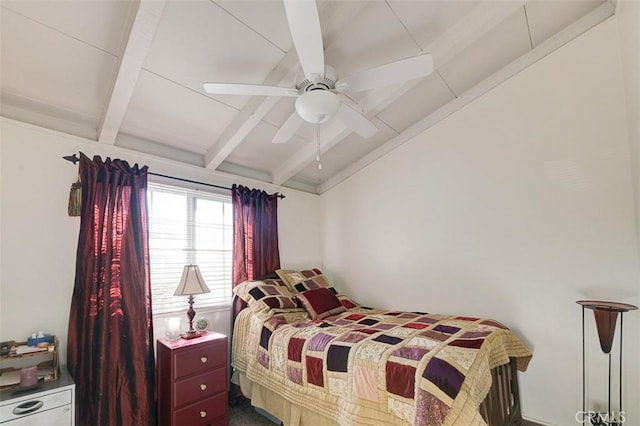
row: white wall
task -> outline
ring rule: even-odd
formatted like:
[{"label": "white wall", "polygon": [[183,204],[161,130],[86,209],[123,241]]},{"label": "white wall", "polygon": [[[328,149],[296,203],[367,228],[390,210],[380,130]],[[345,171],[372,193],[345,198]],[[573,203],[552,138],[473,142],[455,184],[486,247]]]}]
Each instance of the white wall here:
[{"label": "white wall", "polygon": [[[570,425],[581,406],[581,312],[576,300],[596,298],[639,304],[637,241],[630,158],[616,18],[610,19],[514,77],[321,196],[322,209],[324,266],[342,290],[368,306],[492,317],[509,325],[535,354],[527,372],[520,375],[524,416],[547,424]],[[640,386],[638,334],[640,311],[625,316],[626,391],[625,406],[630,424],[640,423]],[[606,388],[602,389],[603,356],[596,345],[594,320],[588,318],[589,367],[594,369],[589,393],[600,405],[606,398]]]},{"label": "white wall", "polygon": [[[626,112],[634,187],[636,210],[636,230],[638,234],[638,242],[640,246],[640,2],[635,0],[617,0],[616,5],[616,15],[618,23],[622,64],[626,103]],[[637,327],[636,341],[640,341],[640,327]],[[640,407],[640,395],[635,402]],[[640,290],[640,278],[637,284]],[[640,384],[636,385],[640,388]]]},{"label": "white wall", "polygon": [[638,222],[638,231],[640,231],[640,2],[635,0],[618,0],[616,4],[616,14],[618,22],[623,73],[625,89],[627,121],[632,160],[636,198],[636,211]]},{"label": "white wall", "polygon": [[[129,162],[149,165],[151,171],[221,185],[240,184],[284,193],[286,198],[280,201],[278,210],[280,249],[283,267],[321,263],[319,201],[317,196],[286,188],[260,185],[248,180],[233,179],[201,169],[73,137],[66,137],[54,132],[2,118],[0,148],[0,192],[1,196],[0,219],[0,245],[2,249],[0,263],[0,340],[25,340],[32,332],[40,330],[58,335],[61,342],[61,360],[66,363],[66,340],[70,302],[73,289],[79,218],[66,215],[70,184],[77,178],[77,167],[63,160],[62,156],[82,151],[91,157],[95,154],[105,157],[120,158]],[[230,320],[228,310],[198,312],[209,318],[216,330],[228,335]],[[158,322],[155,337],[163,337],[163,322]]]}]

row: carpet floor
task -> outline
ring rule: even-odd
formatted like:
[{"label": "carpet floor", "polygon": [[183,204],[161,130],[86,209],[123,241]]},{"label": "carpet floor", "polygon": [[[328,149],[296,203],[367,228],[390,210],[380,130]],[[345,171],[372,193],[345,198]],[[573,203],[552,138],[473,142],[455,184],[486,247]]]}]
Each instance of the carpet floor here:
[{"label": "carpet floor", "polygon": [[245,400],[243,403],[237,406],[229,408],[229,426],[274,426],[277,424],[258,413],[251,405],[250,400]]}]

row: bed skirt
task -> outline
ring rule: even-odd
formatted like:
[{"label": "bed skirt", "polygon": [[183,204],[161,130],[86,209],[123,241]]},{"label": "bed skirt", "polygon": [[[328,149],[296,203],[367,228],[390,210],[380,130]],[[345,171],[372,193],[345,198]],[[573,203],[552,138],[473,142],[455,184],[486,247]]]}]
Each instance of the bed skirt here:
[{"label": "bed skirt", "polygon": [[[331,419],[301,406],[293,403],[276,393],[250,380],[243,371],[235,370],[231,381],[240,387],[243,394],[246,398],[250,399],[253,406],[266,411],[280,420],[287,426],[339,426],[339,424]],[[512,358],[509,364],[496,367],[492,371],[492,387],[479,409],[483,419],[490,426],[520,425],[522,422],[515,359]]]},{"label": "bed skirt", "polygon": [[239,385],[244,396],[251,400],[252,406],[262,409],[282,421],[285,426],[340,426],[336,422],[331,419],[293,403],[276,393],[250,380],[245,373],[235,370],[231,380],[233,384]]}]

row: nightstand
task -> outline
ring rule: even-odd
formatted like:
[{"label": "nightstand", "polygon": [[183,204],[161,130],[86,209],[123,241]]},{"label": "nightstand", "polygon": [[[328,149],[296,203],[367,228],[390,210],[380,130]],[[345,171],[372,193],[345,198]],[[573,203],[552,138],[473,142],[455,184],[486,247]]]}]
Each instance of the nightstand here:
[{"label": "nightstand", "polygon": [[157,371],[158,415],[159,425],[228,425],[228,389],[229,375],[227,337],[216,332],[206,332],[200,337],[188,340],[180,339],[170,341],[164,338],[157,340]]}]

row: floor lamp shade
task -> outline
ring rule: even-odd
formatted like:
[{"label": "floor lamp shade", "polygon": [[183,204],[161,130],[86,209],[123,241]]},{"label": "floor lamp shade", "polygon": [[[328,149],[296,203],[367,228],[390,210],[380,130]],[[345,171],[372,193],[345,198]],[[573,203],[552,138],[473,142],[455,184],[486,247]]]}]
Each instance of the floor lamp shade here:
[{"label": "floor lamp shade", "polygon": [[594,316],[595,318],[597,331],[601,348],[605,354],[610,354],[613,343],[615,332],[618,315],[618,311],[601,309],[594,309]]},{"label": "floor lamp shade", "polygon": [[195,315],[195,312],[193,308],[194,295],[208,293],[211,291],[206,284],[197,265],[189,264],[191,265],[185,265],[180,282],[174,294],[175,296],[188,295],[189,297],[189,310],[186,312],[189,319],[189,330],[181,336],[186,339],[190,339],[200,336],[200,333],[193,328],[193,319]]}]

